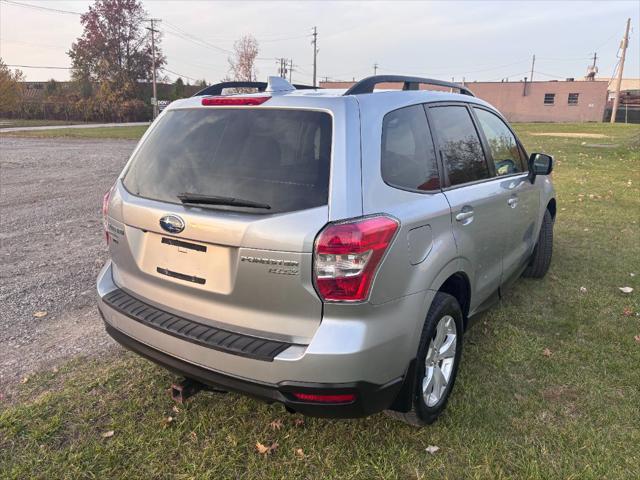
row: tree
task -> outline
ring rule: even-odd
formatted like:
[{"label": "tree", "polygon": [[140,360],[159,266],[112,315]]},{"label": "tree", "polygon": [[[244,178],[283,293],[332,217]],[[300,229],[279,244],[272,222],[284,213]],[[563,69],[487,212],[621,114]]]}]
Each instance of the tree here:
[{"label": "tree", "polygon": [[185,85],[181,77],[177,78],[173,85],[173,98],[176,99],[184,98],[185,94]]},{"label": "tree", "polygon": [[229,72],[231,75],[231,80],[240,81],[256,81],[257,71],[255,68],[255,61],[259,51],[259,46],[257,40],[251,35],[245,35],[235,42],[233,48],[233,57],[228,58],[229,67]]},{"label": "tree", "polygon": [[22,95],[22,86],[20,82],[24,81],[24,76],[21,71],[17,69],[13,71],[7,67],[0,56],[0,112],[4,112],[8,113],[14,111],[19,107]]},{"label": "tree", "polygon": [[47,83],[45,89],[45,94],[47,97],[56,95],[56,94],[58,90],[58,85],[55,79],[51,78]]},{"label": "tree", "polygon": [[[149,81],[152,76],[152,54],[151,45],[144,27],[144,22],[147,15],[139,0],[97,0],[81,18],[83,33],[73,44],[68,53],[72,61],[72,76],[80,84],[90,82],[99,83],[101,92],[123,99],[129,99],[135,97],[139,81]],[[159,48],[160,39],[156,36],[156,68],[164,66],[165,59]]]}]

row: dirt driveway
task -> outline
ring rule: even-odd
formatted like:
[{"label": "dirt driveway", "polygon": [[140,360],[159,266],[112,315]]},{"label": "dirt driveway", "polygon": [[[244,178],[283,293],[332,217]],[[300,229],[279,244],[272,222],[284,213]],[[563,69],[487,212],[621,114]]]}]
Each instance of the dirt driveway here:
[{"label": "dirt driveway", "polygon": [[109,140],[35,139],[0,137],[0,346],[0,395],[7,395],[18,380],[41,368],[51,368],[70,356],[103,354],[115,350],[115,345],[105,333],[95,306],[94,281],[107,256],[101,223],[101,203],[103,195],[123,166],[135,145],[133,141]]}]

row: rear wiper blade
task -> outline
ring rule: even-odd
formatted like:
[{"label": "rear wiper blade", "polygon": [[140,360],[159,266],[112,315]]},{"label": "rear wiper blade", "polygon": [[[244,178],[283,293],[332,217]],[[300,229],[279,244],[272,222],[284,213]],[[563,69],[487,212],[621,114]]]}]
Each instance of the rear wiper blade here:
[{"label": "rear wiper blade", "polygon": [[263,203],[256,202],[230,197],[219,196],[190,193],[182,193],[176,196],[183,204],[206,205],[222,205],[253,208],[264,209],[271,209],[270,205]]}]

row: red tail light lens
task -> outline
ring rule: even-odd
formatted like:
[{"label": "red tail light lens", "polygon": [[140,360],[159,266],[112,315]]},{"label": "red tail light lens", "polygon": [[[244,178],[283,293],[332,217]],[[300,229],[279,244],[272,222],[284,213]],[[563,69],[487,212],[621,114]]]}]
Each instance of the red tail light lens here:
[{"label": "red tail light lens", "polygon": [[373,280],[382,259],[392,241],[399,226],[399,221],[387,216],[376,216],[348,222],[327,225],[316,240],[314,259],[314,280],[318,292],[324,301],[345,302],[363,301],[368,297]]},{"label": "red tail light lens", "polygon": [[313,394],[294,392],[293,395],[295,398],[302,401],[320,403],[350,403],[356,400],[356,395],[352,393],[350,394],[331,394],[327,395],[317,394]]},{"label": "red tail light lens", "polygon": [[112,186],[103,196],[102,208],[103,226],[105,234],[105,239],[108,245],[109,243],[108,220],[108,211],[109,207],[110,199],[113,189]]},{"label": "red tail light lens", "polygon": [[265,102],[271,98],[270,96],[264,96],[260,97],[207,97],[202,100],[202,106],[247,106],[260,105]]}]

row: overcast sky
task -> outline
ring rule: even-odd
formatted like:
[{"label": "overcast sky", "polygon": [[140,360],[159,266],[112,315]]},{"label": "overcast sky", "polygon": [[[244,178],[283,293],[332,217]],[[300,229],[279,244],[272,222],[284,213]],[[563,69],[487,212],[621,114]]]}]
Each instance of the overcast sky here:
[{"label": "overcast sky", "polygon": [[[312,72],[311,30],[314,25],[318,30],[318,77],[349,80],[373,74],[373,63],[379,64],[378,73],[414,74],[444,79],[498,81],[505,77],[516,80],[530,75],[531,57],[536,54],[534,81],[584,76],[595,50],[598,55],[599,76],[610,78],[617,61],[616,55],[627,17],[631,17],[632,29],[624,77],[640,77],[640,45],[639,38],[640,8],[638,0],[622,1],[538,1],[394,2],[390,1],[360,2],[265,1],[239,2],[144,0],[143,4],[150,16],[161,18],[162,48],[167,58],[166,75],[171,81],[176,78],[175,72],[187,79],[205,79],[213,83],[225,76],[228,68],[226,50],[232,49],[233,41],[244,34],[254,34],[260,45],[258,76],[261,80],[277,72],[276,57],[292,58],[295,66],[293,81],[310,83]],[[9,65],[70,67],[66,51],[81,32],[79,16],[47,9],[85,12],[90,1],[85,0],[0,0],[0,56]],[[28,80],[69,79],[69,70],[22,68]],[[14,3],[33,5],[37,8],[19,6]]]}]

